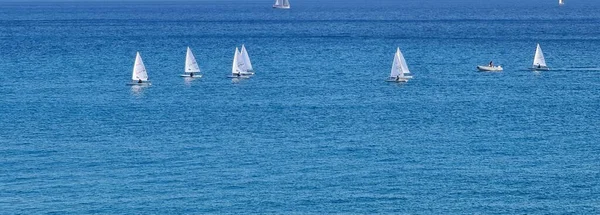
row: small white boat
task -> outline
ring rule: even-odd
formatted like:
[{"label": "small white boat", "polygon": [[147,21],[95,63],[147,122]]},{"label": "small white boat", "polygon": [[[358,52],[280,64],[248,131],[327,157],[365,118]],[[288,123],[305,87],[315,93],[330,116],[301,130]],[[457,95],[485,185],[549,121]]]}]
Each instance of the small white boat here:
[{"label": "small white boat", "polygon": [[503,71],[503,68],[500,66],[491,66],[487,65],[489,66],[477,66],[477,69],[480,71]]},{"label": "small white boat", "polygon": [[564,0],[559,0],[559,5],[562,5],[560,6],[564,5]]},{"label": "small white boat", "polygon": [[182,77],[197,78],[203,77],[201,76],[203,75],[199,74],[201,71],[197,62],[190,48],[188,47],[187,49],[185,65],[184,74],[179,75]]},{"label": "small white boat", "polygon": [[148,77],[146,69],[142,59],[139,53],[140,52],[137,52],[133,70],[132,75],[132,82],[127,85],[150,85],[150,82],[148,81]]},{"label": "small white boat", "polygon": [[232,72],[230,76],[227,77],[234,78],[249,78],[249,76],[255,74],[247,71],[247,67],[243,58],[238,48],[236,47],[233,60],[232,68]]},{"label": "small white boat", "polygon": [[405,59],[399,48],[397,48],[397,52],[395,53],[390,75],[386,81],[389,82],[406,82],[410,79],[412,78]]},{"label": "small white boat", "polygon": [[274,6],[273,4],[273,8],[280,9],[290,9],[290,5],[289,0],[276,0]]},{"label": "small white boat", "polygon": [[541,48],[539,44],[537,44],[537,46],[536,50],[532,67],[531,66],[530,70],[539,71],[547,71],[551,69],[547,66],[544,55]]}]

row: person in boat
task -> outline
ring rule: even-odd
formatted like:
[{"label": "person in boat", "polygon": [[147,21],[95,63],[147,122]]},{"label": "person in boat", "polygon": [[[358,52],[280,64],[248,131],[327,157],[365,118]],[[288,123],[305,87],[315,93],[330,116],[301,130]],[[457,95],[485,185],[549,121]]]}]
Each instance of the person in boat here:
[{"label": "person in boat", "polygon": [[399,75],[395,77],[397,78],[394,80],[399,81],[400,80],[400,76]]},{"label": "person in boat", "polygon": [[142,84],[140,83],[143,83],[141,79],[140,80],[139,78],[138,83]]},{"label": "person in boat", "polygon": [[493,67],[493,61],[490,61],[489,63],[489,67]]},{"label": "person in boat", "polygon": [[239,77],[241,76],[241,73],[236,73],[236,76]]},{"label": "person in boat", "polygon": [[538,63],[537,68],[541,68],[541,65],[539,64]]},{"label": "person in boat", "polygon": [[192,77],[193,79],[194,73],[190,73],[190,77]]}]

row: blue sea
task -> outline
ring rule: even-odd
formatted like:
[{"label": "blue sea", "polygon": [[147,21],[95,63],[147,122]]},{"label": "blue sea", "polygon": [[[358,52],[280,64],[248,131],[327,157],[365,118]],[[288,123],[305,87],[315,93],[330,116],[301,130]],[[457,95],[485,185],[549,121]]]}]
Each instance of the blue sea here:
[{"label": "blue sea", "polygon": [[[600,214],[600,0],[568,0],[561,8],[555,0],[457,0],[351,0],[345,1],[291,0],[292,10],[274,10],[269,0],[241,1],[196,1],[0,2],[0,214],[456,214]],[[246,45],[256,73],[251,79],[229,80],[235,47]],[[403,84],[386,82],[397,46],[402,50],[414,78]],[[132,88],[129,84],[135,55],[139,51],[144,60],[152,86]],[[205,77],[193,80],[181,79],[187,46],[193,50]],[[543,48],[550,71],[529,72],[537,42]],[[476,67],[492,60],[506,69],[501,73],[477,73]]]}]

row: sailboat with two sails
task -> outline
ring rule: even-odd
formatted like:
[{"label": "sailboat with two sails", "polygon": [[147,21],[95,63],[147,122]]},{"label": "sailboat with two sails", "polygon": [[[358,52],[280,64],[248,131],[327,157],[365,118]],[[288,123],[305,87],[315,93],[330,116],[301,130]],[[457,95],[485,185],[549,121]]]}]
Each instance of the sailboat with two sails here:
[{"label": "sailboat with two sails", "polygon": [[408,82],[408,80],[412,78],[410,71],[408,68],[406,61],[402,53],[398,47],[397,50],[394,56],[393,64],[391,70],[390,76],[385,80],[388,82]]},{"label": "sailboat with two sails", "polygon": [[248,53],[244,45],[242,45],[241,51],[236,47],[233,60],[232,69],[232,74],[228,77],[233,78],[248,78],[252,75],[254,75],[254,70]]},{"label": "sailboat with two sails", "polygon": [[276,0],[274,6],[273,4],[273,8],[280,9],[290,9],[290,5],[289,0]]}]

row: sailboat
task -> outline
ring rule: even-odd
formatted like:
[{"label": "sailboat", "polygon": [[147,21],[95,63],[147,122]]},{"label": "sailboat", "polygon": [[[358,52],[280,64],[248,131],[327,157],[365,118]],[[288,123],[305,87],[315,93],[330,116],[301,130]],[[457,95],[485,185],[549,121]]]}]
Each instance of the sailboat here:
[{"label": "sailboat", "polygon": [[195,57],[189,47],[187,49],[185,65],[184,74],[180,75],[182,77],[199,78],[203,76],[199,74],[201,71],[195,58]]},{"label": "sailboat", "polygon": [[230,76],[227,77],[234,78],[249,78],[250,73],[247,72],[246,66],[243,59],[241,54],[238,48],[236,47],[233,60],[232,68],[232,72]]},{"label": "sailboat", "polygon": [[410,75],[410,70],[409,70],[405,59],[399,48],[397,48],[397,50],[394,56],[393,64],[392,66],[390,75],[386,81],[389,82],[406,82],[413,77],[411,76]]},{"label": "sailboat", "polygon": [[132,82],[128,84],[130,85],[148,85],[150,84],[145,66],[139,52],[137,52],[133,70],[132,75]]},{"label": "sailboat", "polygon": [[243,44],[240,53],[241,53],[241,57],[244,61],[244,63],[246,67],[248,73],[254,74],[254,72],[250,58],[246,49],[244,45]]},{"label": "sailboat", "polygon": [[547,71],[551,69],[547,66],[544,55],[541,48],[539,44],[537,44],[537,46],[534,58],[533,65],[530,69],[532,70],[539,71]]},{"label": "sailboat", "polygon": [[564,0],[559,0],[559,5],[564,5]]},{"label": "sailboat", "polygon": [[273,8],[282,9],[290,9],[290,5],[289,0],[276,0],[274,6],[273,4]]}]

